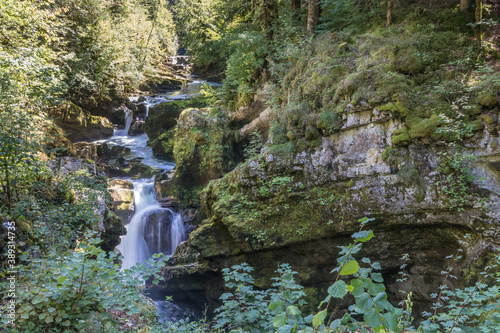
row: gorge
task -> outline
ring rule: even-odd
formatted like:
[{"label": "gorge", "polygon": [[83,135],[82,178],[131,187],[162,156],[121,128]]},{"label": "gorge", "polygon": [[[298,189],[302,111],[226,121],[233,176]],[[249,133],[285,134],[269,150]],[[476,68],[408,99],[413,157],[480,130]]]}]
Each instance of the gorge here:
[{"label": "gorge", "polygon": [[[500,5],[495,1],[422,0],[374,1],[348,0],[235,1],[203,0],[102,0],[70,1],[0,0],[0,246],[4,250],[0,257],[1,330],[8,332],[168,332],[226,333],[241,332],[378,332],[496,332],[500,324],[500,54]],[[8,305],[15,304],[15,321]]]}]

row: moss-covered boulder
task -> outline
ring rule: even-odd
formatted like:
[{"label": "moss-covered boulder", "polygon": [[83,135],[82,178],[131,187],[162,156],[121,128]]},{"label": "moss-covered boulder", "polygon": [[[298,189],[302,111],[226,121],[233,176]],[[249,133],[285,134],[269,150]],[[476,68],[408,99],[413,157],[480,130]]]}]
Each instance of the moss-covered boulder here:
[{"label": "moss-covered boulder", "polygon": [[193,99],[174,101],[164,102],[150,108],[147,118],[141,128],[148,136],[155,155],[166,156],[164,157],[173,158],[173,145],[172,141],[175,127],[179,116],[184,109],[205,107],[207,104],[207,100],[203,98],[193,98]]},{"label": "moss-covered boulder", "polygon": [[93,141],[109,137],[113,135],[113,127],[110,121],[106,117],[92,115],[91,113],[70,102],[65,101],[58,108],[53,110],[52,113],[55,117],[58,125],[67,133],[69,139],[74,142],[81,141]]},{"label": "moss-covered boulder", "polygon": [[179,116],[173,140],[173,153],[176,164],[175,172],[170,180],[167,176],[157,178],[157,189],[161,196],[174,196],[180,199],[184,205],[199,206],[199,192],[210,180],[219,178],[232,167],[232,137],[227,127],[225,115],[217,108],[206,108],[202,109],[186,109]]}]

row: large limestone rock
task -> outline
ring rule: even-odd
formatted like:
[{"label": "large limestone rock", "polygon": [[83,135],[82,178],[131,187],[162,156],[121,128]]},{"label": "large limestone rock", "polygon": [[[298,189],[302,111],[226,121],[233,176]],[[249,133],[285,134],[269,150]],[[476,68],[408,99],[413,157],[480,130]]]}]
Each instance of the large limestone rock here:
[{"label": "large limestone rock", "polygon": [[113,205],[115,214],[120,217],[125,224],[129,221],[134,212],[134,197],[133,184],[129,181],[121,179],[114,179],[108,181],[108,190],[113,200]]},{"label": "large limestone rock", "polygon": [[173,147],[173,139],[175,132],[175,127],[181,113],[184,109],[206,107],[207,101],[202,98],[194,98],[194,99],[166,102],[161,103],[155,106],[150,108],[147,118],[141,128],[148,136],[154,153],[156,155],[162,156],[173,159],[174,158]]},{"label": "large limestone rock", "polygon": [[[479,263],[488,259],[492,249],[497,248],[500,241],[500,167],[499,135],[486,126],[467,141],[465,151],[455,152],[447,142],[434,143],[425,138],[414,140],[408,145],[392,146],[393,133],[405,129],[405,123],[390,112],[365,108],[359,111],[352,108],[344,112],[341,130],[332,135],[321,137],[318,146],[289,154],[272,148],[239,166],[221,179],[210,182],[201,194],[201,202],[208,217],[190,236],[188,241],[176,254],[162,271],[167,281],[154,289],[157,293],[173,295],[180,299],[206,303],[213,311],[223,290],[221,269],[245,261],[257,268],[255,278],[259,287],[269,287],[272,274],[280,263],[289,262],[298,273],[298,281],[309,289],[311,307],[315,307],[326,294],[326,290],[336,277],[329,272],[335,267],[340,245],[345,245],[352,241],[350,235],[360,229],[359,219],[365,216],[376,219],[366,227],[374,230],[375,236],[360,254],[380,263],[390,296],[394,301],[399,287],[395,282],[403,253],[410,255],[408,287],[412,289],[415,314],[421,312],[430,302],[429,294],[437,290],[441,280],[440,273],[447,264],[445,257],[456,252],[466,234],[470,234],[470,241],[457,268],[468,267],[470,280]],[[456,184],[450,159],[469,161],[471,174],[477,176],[469,181]],[[498,109],[490,114],[491,124],[498,125]],[[479,177],[484,178],[484,186],[480,185]]]},{"label": "large limestone rock", "polygon": [[175,172],[171,174],[165,174],[156,178],[156,188],[161,197],[174,196],[180,199],[185,206],[199,207],[199,192],[210,180],[220,178],[230,167],[232,150],[230,148],[232,138],[226,136],[227,130],[225,118],[223,114],[209,108],[202,109],[186,109],[179,116],[173,140],[173,149],[176,165]]},{"label": "large limestone rock", "polygon": [[73,142],[82,141],[93,141],[109,137],[113,135],[113,127],[110,121],[105,117],[93,115],[74,104],[70,102],[64,102],[58,109],[54,111],[58,125],[68,134],[68,138]]}]

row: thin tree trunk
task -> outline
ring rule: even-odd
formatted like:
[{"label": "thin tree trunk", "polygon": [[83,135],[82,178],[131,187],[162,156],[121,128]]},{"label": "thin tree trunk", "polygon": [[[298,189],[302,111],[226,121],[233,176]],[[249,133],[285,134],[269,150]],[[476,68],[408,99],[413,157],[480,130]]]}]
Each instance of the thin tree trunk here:
[{"label": "thin tree trunk", "polygon": [[386,27],[389,27],[391,25],[392,21],[392,16],[393,4],[392,0],[388,0],[387,3],[387,10],[386,23]]},{"label": "thin tree trunk", "polygon": [[318,0],[310,0],[309,5],[308,11],[307,30],[308,35],[312,35],[316,26],[318,18]]},{"label": "thin tree trunk", "polygon": [[300,7],[300,2],[302,1],[298,0],[293,0],[291,1],[291,5],[292,11],[296,12],[294,11],[297,11]]},{"label": "thin tree trunk", "polygon": [[466,10],[468,6],[468,1],[470,0],[460,0],[460,10],[462,11],[466,11]]},{"label": "thin tree trunk", "polygon": [[479,24],[482,20],[482,16],[483,2],[482,0],[476,0],[476,4],[475,19],[477,26],[476,24],[475,30],[475,34],[476,40],[480,43],[482,40],[482,32],[481,25]]},{"label": "thin tree trunk", "polygon": [[5,174],[7,198],[8,210],[9,213],[10,215],[12,203],[11,205],[12,200],[11,195],[10,178],[8,164],[7,159],[4,159],[4,170]]}]

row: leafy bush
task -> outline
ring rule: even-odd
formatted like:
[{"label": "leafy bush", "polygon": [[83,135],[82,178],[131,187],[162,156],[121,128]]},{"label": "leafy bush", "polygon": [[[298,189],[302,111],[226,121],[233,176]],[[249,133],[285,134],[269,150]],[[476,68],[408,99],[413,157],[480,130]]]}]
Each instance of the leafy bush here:
[{"label": "leafy bush", "polygon": [[[145,280],[164,264],[164,259],[155,260],[161,256],[157,255],[144,264],[135,267],[129,270],[122,271],[118,262],[118,254],[113,252],[108,254],[98,247],[100,240],[93,237],[94,233],[87,233],[85,238],[72,253],[64,254],[53,251],[44,256],[35,246],[22,254],[19,269],[17,311],[16,329],[11,332],[72,332],[76,331],[99,332],[120,326],[130,321],[154,320],[154,307],[139,291]],[[158,283],[157,277],[152,283]],[[139,316],[145,316],[142,320]]]},{"label": "leafy bush", "polygon": [[[372,230],[362,230],[364,225],[372,219],[360,219],[361,225],[360,231],[352,235],[354,242],[346,246],[340,246],[340,255],[337,261],[338,265],[332,272],[337,274],[335,282],[328,288],[328,295],[319,306],[319,312],[305,316],[299,308],[304,304],[302,287],[293,280],[294,273],[287,264],[283,265],[277,270],[278,275],[272,288],[267,290],[254,290],[252,278],[249,274],[253,269],[245,263],[223,270],[226,286],[233,291],[221,297],[223,304],[217,311],[216,326],[232,332],[265,332],[276,331],[280,333],[291,332],[443,332],[495,332],[500,324],[500,275],[498,271],[500,267],[500,255],[496,256],[495,263],[485,268],[479,281],[472,287],[452,290],[447,287],[447,280],[452,278],[453,263],[460,258],[461,249],[453,256],[447,257],[453,261],[443,272],[443,282],[439,288],[439,294],[430,295],[436,299],[433,307],[434,313],[423,313],[428,318],[420,324],[415,323],[411,313],[411,293],[400,291],[402,295],[401,308],[395,307],[388,301],[380,264],[364,257],[359,263],[354,257],[362,248],[362,244],[374,237]],[[331,312],[331,305],[337,300],[345,298],[352,295],[355,301],[341,318],[335,318],[335,313]],[[401,268],[399,283],[405,281],[409,276],[405,269],[409,258],[405,254]]]}]

